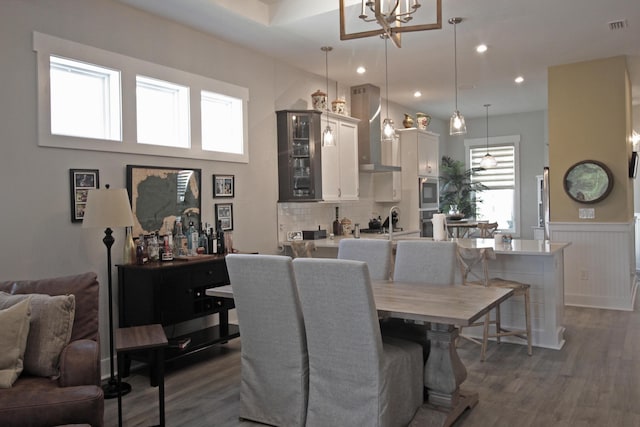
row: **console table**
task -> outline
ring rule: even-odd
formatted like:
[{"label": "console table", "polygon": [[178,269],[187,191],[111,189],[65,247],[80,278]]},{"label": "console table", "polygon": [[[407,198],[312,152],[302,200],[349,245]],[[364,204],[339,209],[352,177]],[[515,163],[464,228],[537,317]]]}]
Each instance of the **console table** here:
[{"label": "console table", "polygon": [[[218,314],[218,325],[200,329],[185,335],[173,337],[169,336],[169,346],[164,352],[165,361],[169,362],[220,343],[225,343],[230,339],[239,337],[238,325],[229,325],[227,312],[235,307],[232,300],[205,295],[205,289],[230,284],[224,256],[220,255],[201,255],[167,262],[158,262],[141,265],[118,265],[118,298],[119,324],[120,328],[153,324],[160,324],[164,327],[214,314]],[[128,376],[132,359],[149,363],[154,368],[153,360],[148,360],[146,353],[132,353],[125,354],[123,364],[123,376]],[[186,346],[177,345],[190,340]]]}]

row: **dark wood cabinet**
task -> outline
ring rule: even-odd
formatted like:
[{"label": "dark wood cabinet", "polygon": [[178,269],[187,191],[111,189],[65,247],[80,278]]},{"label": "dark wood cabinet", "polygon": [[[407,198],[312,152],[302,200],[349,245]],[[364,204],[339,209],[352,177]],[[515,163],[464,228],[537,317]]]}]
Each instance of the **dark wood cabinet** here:
[{"label": "dark wood cabinet", "polygon": [[317,201],[322,200],[321,128],[321,113],[313,110],[283,110],[277,112],[278,151],[279,197],[279,202],[304,201]]},{"label": "dark wood cabinet", "polygon": [[[171,345],[165,352],[165,360],[170,361],[239,336],[238,326],[228,324],[228,310],[234,309],[233,300],[207,296],[205,289],[230,284],[224,256],[210,255],[186,260],[140,265],[118,265],[119,328],[158,323],[167,326],[215,314],[219,316],[218,325],[204,328],[182,336],[173,336],[167,334]],[[177,344],[190,338],[190,343],[181,349]],[[124,370],[128,373],[130,360],[126,360]],[[140,360],[145,361],[145,355],[139,355]],[[130,358],[138,359],[135,354]]]}]

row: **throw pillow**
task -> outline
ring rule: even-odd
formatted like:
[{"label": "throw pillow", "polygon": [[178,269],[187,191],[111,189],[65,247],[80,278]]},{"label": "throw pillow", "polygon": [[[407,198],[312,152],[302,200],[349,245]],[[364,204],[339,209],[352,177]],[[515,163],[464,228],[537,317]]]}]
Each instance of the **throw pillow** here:
[{"label": "throw pillow", "polygon": [[12,295],[0,291],[0,309],[9,307],[27,298],[31,298],[31,315],[29,335],[27,341],[27,345],[24,356],[24,372],[37,376],[54,377],[59,376],[59,356],[65,346],[69,343],[75,314],[75,299],[74,295],[51,296],[43,294],[20,294]]},{"label": "throw pillow", "polygon": [[6,309],[0,311],[0,347],[2,350],[0,353],[0,389],[5,388],[10,388],[23,370],[23,359],[28,337],[30,314],[30,300],[28,298]]}]

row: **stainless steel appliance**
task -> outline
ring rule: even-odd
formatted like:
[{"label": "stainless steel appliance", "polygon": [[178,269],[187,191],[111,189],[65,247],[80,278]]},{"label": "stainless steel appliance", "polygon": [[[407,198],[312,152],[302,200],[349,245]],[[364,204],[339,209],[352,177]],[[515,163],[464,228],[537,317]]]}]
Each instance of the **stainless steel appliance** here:
[{"label": "stainless steel appliance", "polygon": [[439,184],[437,178],[433,177],[418,177],[419,199],[419,210],[439,210]]},{"label": "stainless steel appliance", "polygon": [[421,210],[420,213],[421,233],[421,237],[433,237],[433,226],[432,219],[434,214],[438,213],[438,209],[434,210]]}]

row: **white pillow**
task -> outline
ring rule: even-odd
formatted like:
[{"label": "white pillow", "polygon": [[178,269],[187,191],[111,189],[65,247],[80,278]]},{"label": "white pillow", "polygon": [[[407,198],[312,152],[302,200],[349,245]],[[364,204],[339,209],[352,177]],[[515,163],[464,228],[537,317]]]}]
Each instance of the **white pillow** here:
[{"label": "white pillow", "polygon": [[3,351],[0,351],[0,389],[11,387],[23,370],[23,359],[29,331],[30,319],[30,298],[28,298],[10,307],[0,311],[0,347]]},{"label": "white pillow", "polygon": [[0,291],[0,309],[6,308],[16,304],[26,299],[31,299],[31,310],[30,327],[24,357],[24,372],[37,376],[52,377],[59,377],[59,357],[62,350],[69,342],[72,330],[75,312],[75,295],[67,295],[51,296],[43,294],[20,294],[12,295]]}]

